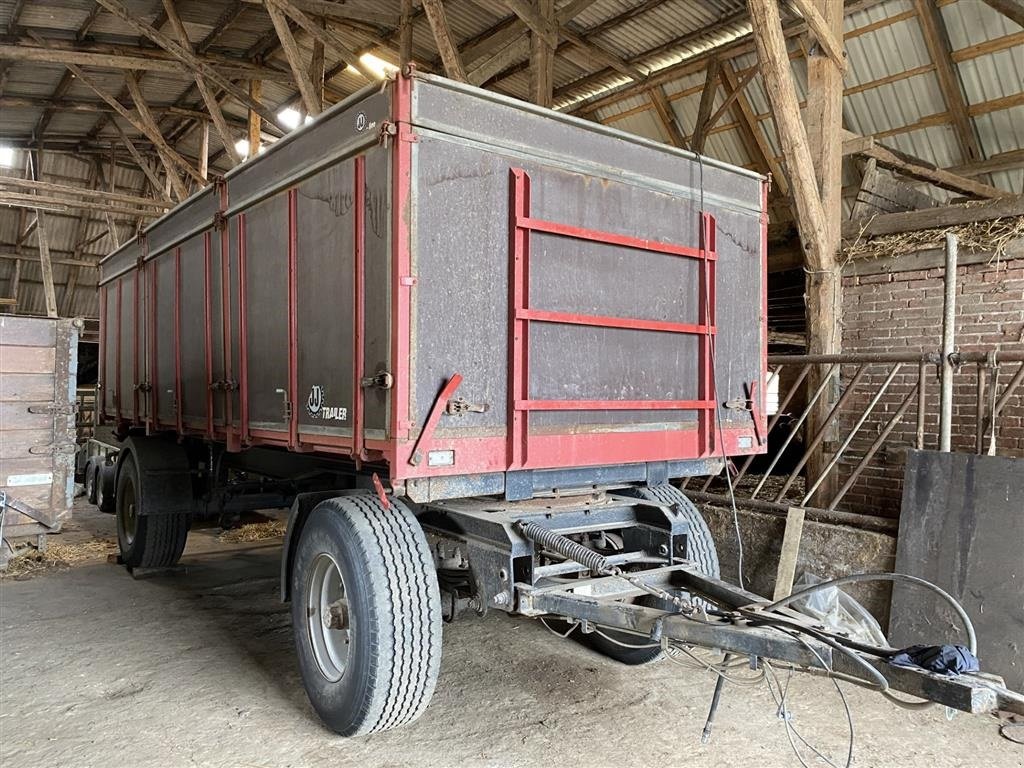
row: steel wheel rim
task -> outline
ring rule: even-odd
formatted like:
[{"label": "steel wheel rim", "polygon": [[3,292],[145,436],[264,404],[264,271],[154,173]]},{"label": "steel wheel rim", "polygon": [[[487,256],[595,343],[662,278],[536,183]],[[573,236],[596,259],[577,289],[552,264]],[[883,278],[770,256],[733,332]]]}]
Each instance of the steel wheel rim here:
[{"label": "steel wheel rim", "polygon": [[350,653],[352,624],[344,581],[337,560],[329,553],[319,553],[314,561],[306,587],[305,594],[307,625],[312,652],[320,672],[330,683],[338,682],[345,673]]},{"label": "steel wheel rim", "polygon": [[126,544],[130,546],[134,540],[137,528],[137,519],[136,498],[134,484],[129,480],[122,491],[122,496],[121,503],[117,504],[119,517]]}]

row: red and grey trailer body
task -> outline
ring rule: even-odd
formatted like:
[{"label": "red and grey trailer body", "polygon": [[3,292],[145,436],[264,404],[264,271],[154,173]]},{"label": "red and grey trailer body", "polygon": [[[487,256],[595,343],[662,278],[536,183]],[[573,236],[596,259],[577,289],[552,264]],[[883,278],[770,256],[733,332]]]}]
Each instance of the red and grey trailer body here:
[{"label": "red and grey trailer body", "polygon": [[227,522],[242,509],[292,507],[282,553],[282,597],[291,602],[298,665],[310,700],[328,727],[342,734],[372,733],[416,720],[430,700],[439,669],[441,620],[491,610],[562,619],[583,644],[626,664],[646,663],[674,645],[698,645],[858,675],[977,712],[996,706],[996,695],[982,685],[899,670],[825,636],[817,627],[721,581],[715,544],[701,514],[669,479],[721,471],[728,457],[765,450],[767,182],[757,174],[443,79],[410,73],[354,95],[174,209],[101,263],[102,413],[122,438],[110,481],[122,562],[132,568],[171,566],[181,557],[192,518],[213,512]]},{"label": "red and grey trailer body", "polygon": [[417,501],[495,492],[522,499],[540,488],[572,483],[570,470],[613,467],[623,480],[653,481],[708,472],[724,457],[763,451],[766,336],[766,181],[757,174],[439,78],[418,75],[358,93],[179,206],[102,262],[103,415],[126,429],[176,433],[222,442],[235,452],[256,444],[385,464],[392,485]]}]

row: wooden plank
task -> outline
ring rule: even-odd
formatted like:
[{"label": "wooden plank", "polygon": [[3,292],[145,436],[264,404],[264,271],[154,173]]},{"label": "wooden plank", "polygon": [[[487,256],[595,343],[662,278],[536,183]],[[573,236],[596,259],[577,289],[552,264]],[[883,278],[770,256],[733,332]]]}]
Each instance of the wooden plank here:
[{"label": "wooden plank", "polygon": [[868,220],[847,221],[842,224],[842,235],[844,240],[852,240],[926,229],[949,227],[1006,217],[1024,216],[1024,195],[995,200],[972,202],[914,211],[876,216]]},{"label": "wooden plank", "polygon": [[[55,357],[54,347],[6,346],[0,346],[0,372],[4,375],[19,373],[41,374],[54,371]],[[2,428],[8,428],[5,423]]]},{"label": "wooden plank", "polygon": [[409,63],[413,61],[413,0],[401,0],[399,28],[399,55],[400,67],[404,68]]},{"label": "wooden plank", "polygon": [[271,3],[279,7],[289,16],[308,34],[316,41],[322,44],[331,50],[347,64],[359,71],[368,81],[375,82],[379,79],[375,72],[364,64],[356,51],[352,50],[342,38],[307,15],[296,3],[289,0],[270,0]]},{"label": "wooden plank", "polygon": [[[0,345],[6,346],[36,346],[53,347],[56,342],[56,331],[55,324],[51,321],[38,318],[3,316],[0,320]],[[0,363],[0,370],[2,370],[2,363]]]},{"label": "wooden plank", "polygon": [[[32,456],[32,449],[47,445],[51,442],[53,435],[52,427],[38,430],[18,430],[12,431],[0,430],[0,459],[18,459]],[[51,384],[51,396],[52,394],[52,382]]]},{"label": "wooden plank", "polygon": [[441,0],[422,0],[422,5],[433,33],[436,45],[444,66],[446,75],[450,78],[464,82],[468,82],[465,70],[455,42],[449,29]]},{"label": "wooden plank", "polygon": [[941,188],[957,192],[966,196],[984,199],[992,199],[1010,196],[1010,193],[987,184],[964,177],[947,170],[941,169],[883,145],[868,137],[860,137],[845,131],[843,143],[843,154],[859,154],[874,160],[881,166],[907,177],[930,183]]},{"label": "wooden plank", "polygon": [[19,401],[45,402],[52,401],[54,392],[54,382],[52,374],[29,374],[9,373],[0,378],[0,401]]},{"label": "wooden plank", "polygon": [[787,512],[786,522],[775,581],[773,600],[778,600],[791,594],[797,565],[805,514],[805,509],[798,507],[790,507]]},{"label": "wooden plank", "polygon": [[68,185],[52,183],[34,179],[24,179],[17,177],[0,176],[0,188],[12,188],[77,196],[144,207],[152,207],[161,211],[167,210],[171,205],[167,202],[141,196],[110,192],[86,187],[77,187]]}]

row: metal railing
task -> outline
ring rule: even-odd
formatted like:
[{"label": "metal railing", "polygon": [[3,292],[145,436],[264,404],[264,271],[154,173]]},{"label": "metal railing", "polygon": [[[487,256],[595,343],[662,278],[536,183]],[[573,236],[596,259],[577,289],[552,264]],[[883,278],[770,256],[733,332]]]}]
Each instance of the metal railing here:
[{"label": "metal railing", "polygon": [[[1024,351],[989,350],[952,352],[856,353],[829,355],[778,355],[769,357],[770,377],[791,378],[768,425],[769,453],[765,457],[752,456],[733,468],[732,482],[737,502],[752,509],[784,514],[791,507],[805,508],[809,518],[875,530],[895,530],[895,518],[842,509],[844,500],[868,472],[890,475],[893,495],[898,493],[901,476],[894,476],[891,462],[878,460],[909,448],[940,450],[944,444],[982,453],[999,451],[1000,418],[1015,397],[1024,406]],[[694,500],[729,504],[724,476],[691,479],[683,485]],[[808,415],[838,377],[840,391],[820,428],[813,434],[807,434]],[[808,477],[809,460],[816,450],[826,455],[823,471]],[[814,498],[831,474],[836,476],[838,489],[823,500]],[[821,370],[820,385],[807,393],[805,383],[815,366]],[[1024,439],[1012,437],[1011,453],[1024,451]],[[802,393],[807,398],[798,412],[790,409]],[[913,423],[907,423],[911,411],[916,415]],[[973,386],[976,395],[967,396]]]}]

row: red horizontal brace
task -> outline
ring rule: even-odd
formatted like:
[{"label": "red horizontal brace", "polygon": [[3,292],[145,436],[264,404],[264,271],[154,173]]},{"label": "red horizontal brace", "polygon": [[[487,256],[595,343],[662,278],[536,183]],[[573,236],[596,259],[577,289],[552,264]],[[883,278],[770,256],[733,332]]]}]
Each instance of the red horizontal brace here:
[{"label": "red horizontal brace", "polygon": [[715,401],[701,400],[596,400],[515,400],[516,410],[533,411],[562,411],[635,410],[713,410],[716,406]]},{"label": "red horizontal brace", "polygon": [[715,260],[717,256],[716,252],[643,238],[638,238],[607,232],[582,228],[530,217],[517,217],[516,226],[520,228],[551,233],[556,235],[643,250],[703,260]]},{"label": "red horizontal brace", "polygon": [[517,310],[516,319],[553,323],[638,330],[659,331],[697,335],[716,334],[716,328],[698,324],[692,324],[609,316],[599,316],[531,309]]}]

